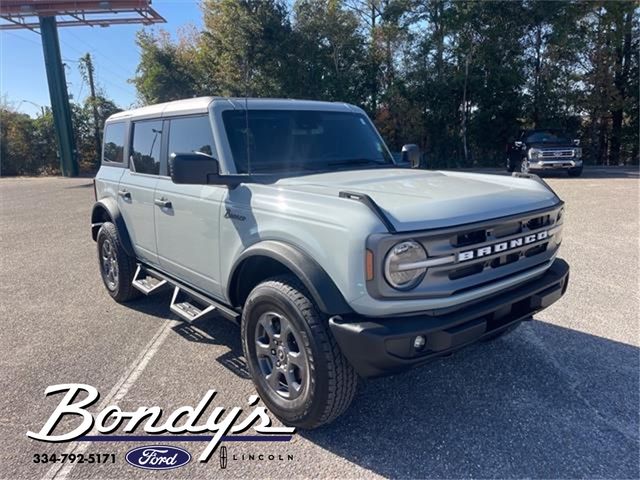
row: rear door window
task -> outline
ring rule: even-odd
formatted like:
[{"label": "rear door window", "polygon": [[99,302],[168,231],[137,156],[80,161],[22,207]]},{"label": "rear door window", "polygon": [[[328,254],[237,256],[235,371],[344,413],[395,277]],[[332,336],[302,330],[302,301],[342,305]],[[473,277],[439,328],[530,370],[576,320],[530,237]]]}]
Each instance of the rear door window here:
[{"label": "rear door window", "polygon": [[132,128],[131,157],[131,169],[136,172],[145,174],[158,175],[160,170],[160,156],[162,141],[162,126],[163,124],[161,120],[152,120],[135,122]]},{"label": "rear door window", "polygon": [[117,123],[110,123],[105,126],[103,142],[103,162],[116,163],[123,163],[124,157],[125,130],[126,126],[124,122],[119,122]]}]

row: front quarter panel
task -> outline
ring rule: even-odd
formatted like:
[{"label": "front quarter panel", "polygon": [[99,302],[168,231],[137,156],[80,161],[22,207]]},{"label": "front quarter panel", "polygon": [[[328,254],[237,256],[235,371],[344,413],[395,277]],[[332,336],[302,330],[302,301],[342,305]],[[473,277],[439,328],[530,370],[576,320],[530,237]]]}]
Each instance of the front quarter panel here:
[{"label": "front quarter panel", "polygon": [[346,301],[362,296],[366,291],[364,274],[365,240],[369,232],[384,232],[384,228],[365,206],[355,201],[320,195],[287,191],[275,185],[244,184],[230,191],[220,213],[221,278],[230,279],[235,262],[248,247],[269,240],[282,242],[293,246],[319,264],[342,293]]}]

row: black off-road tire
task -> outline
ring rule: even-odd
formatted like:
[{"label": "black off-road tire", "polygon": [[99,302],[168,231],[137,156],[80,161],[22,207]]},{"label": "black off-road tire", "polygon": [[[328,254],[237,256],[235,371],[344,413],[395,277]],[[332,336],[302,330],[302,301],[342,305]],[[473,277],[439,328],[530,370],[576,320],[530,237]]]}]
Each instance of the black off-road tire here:
[{"label": "black off-road tire", "polygon": [[579,167],[575,168],[572,168],[568,170],[568,176],[571,177],[580,177],[583,172],[583,167]]},{"label": "black off-road tire", "polygon": [[[347,410],[355,394],[358,381],[358,376],[341,352],[337,343],[329,329],[327,316],[318,310],[303,284],[294,275],[283,275],[265,281],[256,286],[249,295],[244,305],[241,326],[241,333],[244,354],[256,388],[261,398],[270,411],[286,425],[307,429],[312,429],[331,422]],[[259,320],[272,311],[286,316],[289,326],[296,329],[303,346],[308,364],[308,378],[305,389],[298,398],[292,400],[280,397],[277,392],[270,387],[258,360],[256,336]]]},{"label": "black off-road tire", "polygon": [[[122,246],[116,227],[112,222],[105,222],[101,227],[97,236],[97,251],[101,276],[106,289],[110,296],[116,301],[121,303],[131,300],[140,296],[141,292],[136,289],[132,286],[132,282],[136,268],[136,261],[134,257],[129,256]],[[113,254],[113,262],[116,267],[115,282],[112,282],[105,271],[103,249],[107,242]]]},{"label": "black off-road tire", "polygon": [[513,173],[515,170],[515,166],[511,160],[511,158],[507,158],[506,163],[506,171],[509,173]]}]

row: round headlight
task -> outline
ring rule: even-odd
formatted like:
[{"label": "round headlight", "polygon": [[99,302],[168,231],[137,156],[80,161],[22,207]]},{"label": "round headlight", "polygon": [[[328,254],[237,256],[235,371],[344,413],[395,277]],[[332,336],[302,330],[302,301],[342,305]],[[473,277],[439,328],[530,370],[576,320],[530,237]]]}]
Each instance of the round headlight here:
[{"label": "round headlight", "polygon": [[395,245],[388,253],[385,260],[385,276],[389,284],[394,288],[400,290],[407,290],[415,287],[422,280],[427,268],[413,268],[412,265],[427,259],[427,254],[423,247],[415,241],[410,240],[401,242]]}]

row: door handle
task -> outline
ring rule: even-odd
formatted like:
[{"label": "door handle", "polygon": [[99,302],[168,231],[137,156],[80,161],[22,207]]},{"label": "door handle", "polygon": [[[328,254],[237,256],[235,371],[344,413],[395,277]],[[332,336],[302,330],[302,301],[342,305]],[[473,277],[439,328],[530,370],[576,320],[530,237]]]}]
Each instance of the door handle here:
[{"label": "door handle", "polygon": [[125,190],[118,190],[118,195],[123,198],[126,199],[131,199],[131,193]]},{"label": "door handle", "polygon": [[172,208],[172,203],[164,198],[159,198],[161,199],[155,199],[154,201],[155,205],[156,205],[162,208],[166,208],[168,209]]}]

